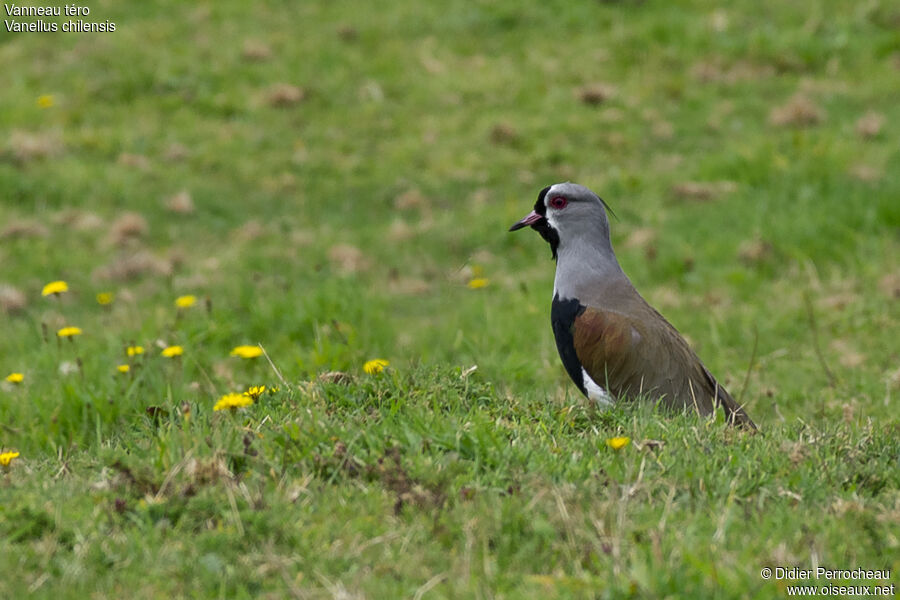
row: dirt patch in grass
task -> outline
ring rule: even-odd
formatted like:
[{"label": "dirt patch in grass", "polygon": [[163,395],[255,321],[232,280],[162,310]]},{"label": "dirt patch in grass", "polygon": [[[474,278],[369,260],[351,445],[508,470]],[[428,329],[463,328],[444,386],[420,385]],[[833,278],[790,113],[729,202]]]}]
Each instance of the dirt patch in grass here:
[{"label": "dirt patch in grass", "polygon": [[403,277],[395,272],[390,275],[388,289],[392,294],[403,295],[423,295],[427,293],[431,290],[430,284],[426,281],[422,279],[413,277]]},{"label": "dirt patch in grass", "polygon": [[234,230],[233,235],[237,240],[244,242],[252,242],[264,237],[267,233],[266,229],[262,223],[255,219],[251,219]]},{"label": "dirt patch in grass", "polygon": [[350,385],[354,380],[350,374],[338,371],[328,371],[318,375],[317,380],[326,383],[345,385]]},{"label": "dirt patch in grass", "polygon": [[780,127],[791,127],[798,128],[811,127],[822,123],[825,119],[826,115],[824,110],[806,95],[796,94],[784,104],[773,108],[769,114],[769,120],[772,125]]},{"label": "dirt patch in grass", "polygon": [[690,74],[692,78],[701,83],[714,83],[730,85],[751,81],[757,81],[772,77],[776,74],[776,70],[772,65],[762,64],[741,60],[731,63],[721,57],[712,56],[696,62],[690,67]]},{"label": "dirt patch in grass", "polygon": [[45,237],[49,235],[49,231],[46,226],[34,220],[22,219],[24,220],[14,220],[10,222],[0,230],[0,240],[23,239],[41,237]]},{"label": "dirt patch in grass", "polygon": [[248,61],[257,62],[264,62],[271,58],[272,54],[271,46],[259,40],[249,39],[244,41],[241,53],[242,58]]},{"label": "dirt patch in grass", "polygon": [[349,244],[338,244],[330,248],[328,252],[329,259],[336,270],[343,274],[352,274],[367,270],[371,267],[371,262],[359,248]]},{"label": "dirt patch in grass", "polygon": [[863,365],[867,359],[866,355],[862,353],[849,341],[842,339],[833,340],[830,346],[831,350],[837,355],[839,363],[843,366],[851,369]]},{"label": "dirt patch in grass", "polygon": [[863,164],[857,164],[852,166],[851,166],[848,172],[851,176],[860,181],[866,183],[874,183],[879,181],[882,179],[884,174],[882,169],[871,165]]},{"label": "dirt patch in grass", "polygon": [[674,197],[681,200],[686,200],[700,202],[706,202],[716,200],[737,190],[737,183],[730,181],[702,182],[696,181],[688,181],[672,186],[671,192]]},{"label": "dirt patch in grass", "polygon": [[879,136],[886,121],[885,116],[881,113],[874,111],[869,111],[858,119],[855,125],[856,132],[862,139],[872,139]]},{"label": "dirt patch in grass", "polygon": [[395,495],[394,513],[399,515],[405,505],[410,505],[426,509],[431,508],[439,510],[444,504],[446,500],[446,493],[435,486],[427,484],[411,476],[403,465],[401,452],[399,448],[393,447],[386,450],[384,456],[380,457],[374,465],[370,465],[367,469],[368,477],[380,480],[383,486]]},{"label": "dirt patch in grass", "polygon": [[656,258],[658,251],[656,242],[658,234],[657,229],[650,227],[642,227],[634,230],[628,235],[623,245],[625,249],[638,249],[643,250],[645,256],[650,262]]},{"label": "dirt patch in grass", "polygon": [[51,220],[53,223],[62,227],[78,231],[92,231],[100,229],[104,227],[105,223],[102,217],[93,212],[70,208],[52,215]]},{"label": "dirt patch in grass", "polygon": [[266,92],[266,103],[270,106],[278,108],[287,108],[300,103],[306,98],[306,91],[302,88],[298,86],[286,83],[279,83],[270,87]]},{"label": "dirt patch in grass", "polygon": [[151,169],[152,165],[149,159],[145,155],[123,152],[125,153],[120,154],[117,160],[118,164],[129,167],[132,167],[145,172]]},{"label": "dirt patch in grass", "polygon": [[343,24],[338,27],[336,31],[338,37],[342,40],[346,42],[351,42],[357,40],[359,36],[359,32],[357,28],[347,24]]},{"label": "dirt patch in grass", "polygon": [[593,83],[578,88],[575,92],[577,97],[582,103],[595,106],[605,103],[614,98],[618,95],[618,91],[616,87],[610,84],[604,83]]},{"label": "dirt patch in grass", "polygon": [[900,299],[900,272],[886,274],[880,278],[878,285],[879,289],[889,298],[896,300]]},{"label": "dirt patch in grass", "polygon": [[[192,458],[185,463],[184,468],[184,472],[192,485],[208,485],[216,483],[223,480],[230,481],[234,480],[234,475],[228,467],[222,456],[215,456],[203,459]],[[250,443],[244,441],[244,447],[246,451],[249,447]]]},{"label": "dirt patch in grass", "polygon": [[119,476],[122,482],[134,491],[137,496],[154,495],[159,491],[161,485],[148,475],[141,472],[137,472],[127,465],[122,462],[117,460],[110,466]]},{"label": "dirt patch in grass", "polygon": [[774,247],[770,242],[757,238],[742,242],[739,246],[738,251],[738,258],[747,265],[754,265],[764,262],[772,258],[774,254]]},{"label": "dirt patch in grass", "polygon": [[115,246],[124,246],[143,238],[148,233],[149,227],[146,219],[140,214],[133,212],[128,212],[120,215],[111,225],[107,236],[108,243]]},{"label": "dirt patch in grass", "polygon": [[53,132],[28,132],[15,130],[9,137],[6,151],[16,161],[20,163],[26,163],[37,160],[58,156],[63,152],[63,145],[60,134]]},{"label": "dirt patch in grass", "polygon": [[852,291],[840,291],[833,293],[824,295],[817,301],[817,305],[822,308],[829,311],[842,311],[861,300],[860,295]]},{"label": "dirt patch in grass", "polygon": [[172,212],[181,215],[187,215],[195,213],[195,206],[191,194],[186,190],[182,190],[166,199],[164,204],[167,209]]},{"label": "dirt patch in grass", "polygon": [[170,276],[174,270],[173,262],[169,259],[161,258],[146,250],[142,250],[133,253],[118,257],[102,267],[98,267],[93,273],[94,277],[100,279],[123,281],[133,280],[147,275]]},{"label": "dirt patch in grass", "polygon": [[389,225],[386,233],[386,237],[393,242],[403,242],[415,237],[416,233],[406,222],[401,219],[394,219]]},{"label": "dirt patch in grass", "polygon": [[427,208],[431,204],[429,200],[421,191],[416,188],[412,188],[397,195],[394,200],[394,205],[395,209],[404,211]]},{"label": "dirt patch in grass", "polygon": [[520,135],[514,126],[508,123],[498,123],[491,128],[490,137],[491,142],[498,145],[513,145],[520,139]]},{"label": "dirt patch in grass", "polygon": [[11,314],[23,311],[27,306],[27,298],[23,292],[14,286],[6,284],[0,284],[0,310],[7,314]]},{"label": "dirt patch in grass", "polygon": [[162,156],[167,162],[179,162],[189,157],[191,153],[187,146],[179,143],[172,143],[165,149]]}]

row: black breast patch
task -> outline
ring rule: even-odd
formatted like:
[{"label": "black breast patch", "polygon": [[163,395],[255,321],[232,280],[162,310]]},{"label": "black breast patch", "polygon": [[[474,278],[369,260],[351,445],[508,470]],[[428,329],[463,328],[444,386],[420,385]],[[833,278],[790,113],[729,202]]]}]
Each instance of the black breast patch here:
[{"label": "black breast patch", "polygon": [[551,323],[559,355],[568,374],[582,393],[587,397],[587,392],[584,385],[582,370],[582,366],[576,354],[574,343],[574,331],[575,319],[585,311],[585,307],[576,299],[560,300],[558,293],[553,298],[551,310]]}]

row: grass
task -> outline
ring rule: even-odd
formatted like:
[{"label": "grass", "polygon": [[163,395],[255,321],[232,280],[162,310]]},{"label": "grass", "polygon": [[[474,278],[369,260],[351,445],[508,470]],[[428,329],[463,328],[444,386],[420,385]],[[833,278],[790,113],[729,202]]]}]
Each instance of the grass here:
[{"label": "grass", "polygon": [[[899,12],[891,2],[737,3],[588,2],[304,3],[211,3],[93,3],[90,20],[117,22],[115,34],[1,34],[4,85],[0,91],[0,376],[20,371],[25,381],[0,387],[0,450],[20,452],[0,481],[0,597],[452,598],[637,597],[783,598],[791,581],[761,579],[763,566],[898,569],[900,452],[897,415],[900,167],[896,81],[900,67]],[[687,416],[666,417],[643,405],[598,412],[577,394],[558,361],[548,321],[553,268],[546,245],[532,233],[506,234],[545,184],[568,179],[591,186],[614,207],[613,246],[639,290],[688,337],[711,370],[743,402],[764,433],[753,437]],[[262,384],[279,389],[236,411],[212,411],[220,396]],[[259,342],[268,357],[231,358],[232,347]],[[43,285],[61,278],[71,291],[41,298]],[[365,374],[362,364],[377,357],[391,361],[381,374]],[[605,444],[614,435],[633,440],[618,452]],[[63,326],[79,326],[81,337],[56,339]],[[185,348],[178,359],[159,355],[168,344]],[[195,306],[178,309],[176,297],[196,295]],[[94,300],[101,291],[116,296],[106,307]],[[128,358],[124,349],[138,343],[146,353]]]}]

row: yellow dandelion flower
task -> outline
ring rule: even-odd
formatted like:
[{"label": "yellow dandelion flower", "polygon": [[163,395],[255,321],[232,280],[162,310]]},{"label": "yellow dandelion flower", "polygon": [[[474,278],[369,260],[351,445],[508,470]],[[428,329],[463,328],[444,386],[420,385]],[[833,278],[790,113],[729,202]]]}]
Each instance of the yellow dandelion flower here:
[{"label": "yellow dandelion flower", "polygon": [[183,346],[173,345],[175,346],[169,346],[162,350],[161,354],[163,357],[172,358],[180,356],[183,354]]},{"label": "yellow dandelion flower", "polygon": [[8,468],[12,460],[17,458],[21,455],[19,452],[5,452],[0,454],[0,467]]},{"label": "yellow dandelion flower", "polygon": [[253,398],[247,395],[235,393],[229,393],[221,397],[216,403],[213,408],[214,411],[218,411],[226,409],[235,409],[241,407],[248,406],[253,404]]},{"label": "yellow dandelion flower", "polygon": [[57,332],[58,337],[63,338],[77,336],[82,334],[82,330],[78,327],[72,326],[68,326],[60,329]]},{"label": "yellow dandelion flower", "polygon": [[620,450],[625,447],[630,443],[631,439],[628,437],[614,437],[606,440],[606,444],[611,448],[616,451]]},{"label": "yellow dandelion flower", "polygon": [[364,372],[371,375],[376,374],[382,373],[385,367],[389,366],[389,361],[382,359],[374,359],[368,361],[364,363],[363,368]]},{"label": "yellow dandelion flower", "polygon": [[467,284],[468,289],[480,289],[486,287],[489,283],[489,279],[482,277],[472,278]]},{"label": "yellow dandelion flower", "polygon": [[121,364],[116,366],[116,368],[118,372],[125,374],[129,372],[130,370],[130,365],[126,364]]},{"label": "yellow dandelion flower", "polygon": [[42,290],[42,296],[55,295],[67,292],[69,290],[68,286],[66,282],[61,280],[57,280],[49,283],[44,286]]},{"label": "yellow dandelion flower", "polygon": [[127,356],[131,357],[136,355],[140,355],[144,353],[144,348],[139,345],[131,346],[127,347],[126,352]]},{"label": "yellow dandelion flower", "polygon": [[258,346],[243,345],[235,347],[230,353],[230,356],[235,356],[246,359],[255,358],[260,356],[263,354],[262,349]]},{"label": "yellow dandelion flower", "polygon": [[192,295],[184,295],[177,298],[175,302],[176,307],[182,309],[189,308],[195,305],[197,300],[196,296]]},{"label": "yellow dandelion flower", "polygon": [[108,305],[112,303],[114,299],[114,295],[109,292],[101,292],[96,295],[96,300],[100,305],[104,306]]},{"label": "yellow dandelion flower", "polygon": [[54,97],[49,94],[43,94],[38,97],[36,101],[37,107],[44,109],[50,108],[54,106]]},{"label": "yellow dandelion flower", "polygon": [[248,388],[244,395],[248,396],[254,400],[256,400],[263,394],[268,390],[264,384],[259,386],[252,386]]},{"label": "yellow dandelion flower", "polygon": [[5,379],[6,382],[16,384],[22,383],[24,380],[24,376],[22,373],[14,372],[6,376]]}]

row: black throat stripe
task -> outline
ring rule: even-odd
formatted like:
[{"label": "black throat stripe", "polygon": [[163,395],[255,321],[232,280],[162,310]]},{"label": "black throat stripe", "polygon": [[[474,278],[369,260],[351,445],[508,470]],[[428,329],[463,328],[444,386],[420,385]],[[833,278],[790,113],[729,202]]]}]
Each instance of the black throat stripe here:
[{"label": "black throat stripe", "polygon": [[546,209],[545,198],[552,186],[547,186],[540,191],[539,195],[533,210],[544,218],[530,226],[540,234],[543,239],[550,244],[553,259],[557,260],[557,252],[559,244],[559,237],[558,233],[554,228],[550,226],[546,219]]}]

